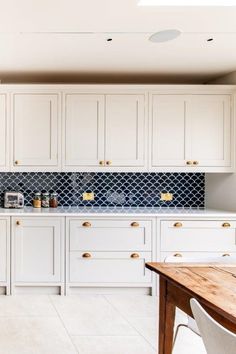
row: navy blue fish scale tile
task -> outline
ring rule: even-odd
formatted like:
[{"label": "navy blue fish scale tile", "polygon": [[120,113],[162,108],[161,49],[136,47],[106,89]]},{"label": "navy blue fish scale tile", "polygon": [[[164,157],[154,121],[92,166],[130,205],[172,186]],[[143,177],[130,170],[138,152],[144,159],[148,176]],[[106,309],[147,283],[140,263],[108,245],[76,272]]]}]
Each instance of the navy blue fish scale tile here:
[{"label": "navy blue fish scale tile", "polygon": [[[205,175],[202,173],[103,173],[47,173],[26,172],[22,173],[0,173],[0,185],[1,203],[3,206],[3,197],[4,191],[9,190],[19,191],[23,193],[25,197],[25,204],[29,207],[32,203],[32,199],[35,191],[54,191],[58,193],[59,197],[59,204],[62,206],[81,206],[104,207],[110,206],[115,207],[162,207],[203,208],[205,196]],[[169,192],[174,194],[173,201],[169,202],[160,201],[160,192]],[[82,193],[88,191],[93,191],[95,195],[95,201],[82,201]]]}]

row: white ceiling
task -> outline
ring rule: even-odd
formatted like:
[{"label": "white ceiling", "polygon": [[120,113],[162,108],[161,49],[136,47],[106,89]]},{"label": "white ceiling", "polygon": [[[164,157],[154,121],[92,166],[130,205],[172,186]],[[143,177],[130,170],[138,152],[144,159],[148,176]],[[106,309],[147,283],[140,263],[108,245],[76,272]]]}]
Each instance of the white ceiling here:
[{"label": "white ceiling", "polygon": [[[39,74],[63,76],[68,74],[72,76],[106,76],[113,74],[119,77],[126,75],[136,77],[145,77],[168,82],[174,81],[203,82],[211,78],[236,70],[236,7],[204,7],[200,8],[148,7],[137,6],[137,0],[10,0],[6,1],[0,0],[1,13],[0,30],[0,78],[7,80],[16,75],[23,77],[28,75]],[[178,29],[182,31],[182,35],[174,41],[163,43],[153,43],[147,40],[152,33],[166,29]],[[208,37],[214,37],[214,42],[205,42]],[[112,43],[105,40],[109,37],[113,37]]]}]

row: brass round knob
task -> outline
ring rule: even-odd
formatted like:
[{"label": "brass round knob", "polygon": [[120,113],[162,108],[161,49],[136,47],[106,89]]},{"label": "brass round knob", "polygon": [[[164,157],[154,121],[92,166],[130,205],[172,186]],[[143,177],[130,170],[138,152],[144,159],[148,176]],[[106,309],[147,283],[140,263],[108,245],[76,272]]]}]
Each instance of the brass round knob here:
[{"label": "brass round knob", "polygon": [[99,161],[99,165],[104,166],[104,161],[100,160],[102,161]]},{"label": "brass round knob", "polygon": [[178,253],[177,253],[172,256],[176,257],[182,257],[182,254]]},{"label": "brass round knob", "polygon": [[195,165],[195,166],[199,164],[199,162],[197,161],[193,161],[193,165]]},{"label": "brass round knob", "polygon": [[139,227],[139,223],[137,222],[132,222],[131,225],[131,227]]},{"label": "brass round knob", "polygon": [[229,228],[231,226],[230,223],[226,222],[227,223],[223,223],[222,226],[222,227],[227,228]]},{"label": "brass round knob", "polygon": [[91,223],[89,222],[85,222],[81,225],[84,227],[91,227]]},{"label": "brass round knob", "polygon": [[192,161],[186,161],[187,166],[188,165],[192,165]]},{"label": "brass round knob", "polygon": [[15,165],[18,165],[19,164],[19,160],[16,160],[15,163]]},{"label": "brass round knob", "polygon": [[139,258],[139,254],[137,253],[133,253],[133,255],[132,253],[130,257],[134,259],[135,259]]},{"label": "brass round knob", "polygon": [[227,253],[226,253],[221,256],[223,257],[227,257],[231,255]]},{"label": "brass round knob", "polygon": [[173,226],[177,228],[179,228],[183,226],[184,225],[180,222],[176,222],[176,224],[175,222]]},{"label": "brass round knob", "polygon": [[20,226],[19,225],[21,224],[20,221],[16,221],[16,225]]},{"label": "brass round knob", "polygon": [[112,161],[106,161],[106,165],[110,166],[112,163]]},{"label": "brass round knob", "polygon": [[85,253],[81,256],[84,258],[91,258],[92,257],[90,253]]}]

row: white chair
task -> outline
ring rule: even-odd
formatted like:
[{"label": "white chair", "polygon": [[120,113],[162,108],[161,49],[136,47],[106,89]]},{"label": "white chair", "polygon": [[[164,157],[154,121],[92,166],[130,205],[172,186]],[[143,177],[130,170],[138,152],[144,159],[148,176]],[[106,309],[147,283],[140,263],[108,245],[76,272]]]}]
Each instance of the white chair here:
[{"label": "white chair", "polygon": [[236,335],[226,329],[212,318],[202,307],[196,299],[191,299],[190,302],[191,308],[198,327],[206,349],[207,354],[236,354]]},{"label": "white chair", "polygon": [[[182,256],[181,254],[177,254],[174,256],[169,256],[165,258],[164,262],[167,263],[208,263],[206,264],[213,263],[236,263],[236,257],[233,257],[227,254],[227,255],[220,256],[216,257],[211,256],[207,257],[190,257]],[[196,322],[193,318],[187,315],[187,324],[183,323],[178,324],[177,329],[176,327],[173,343],[173,350],[180,328],[182,327],[186,327],[199,336],[201,336]],[[236,354],[236,350],[235,353],[233,354]]]}]

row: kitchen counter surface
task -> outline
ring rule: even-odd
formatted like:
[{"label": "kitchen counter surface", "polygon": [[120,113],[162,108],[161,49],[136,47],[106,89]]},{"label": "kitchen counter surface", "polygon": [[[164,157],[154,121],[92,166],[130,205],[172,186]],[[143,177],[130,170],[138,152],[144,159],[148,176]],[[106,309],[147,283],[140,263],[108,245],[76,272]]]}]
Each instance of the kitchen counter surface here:
[{"label": "kitchen counter surface", "polygon": [[28,216],[79,216],[83,217],[84,215],[89,216],[107,216],[105,215],[114,216],[130,216],[130,215],[142,217],[147,217],[145,216],[154,217],[191,217],[189,216],[198,217],[208,217],[215,218],[213,217],[232,218],[236,218],[236,212],[232,212],[221,210],[207,209],[203,209],[163,208],[121,208],[103,207],[99,208],[97,207],[93,208],[89,207],[59,207],[56,209],[48,208],[50,209],[37,209],[30,207],[26,207],[23,209],[8,209],[0,208],[0,216],[17,216],[21,215]]}]

